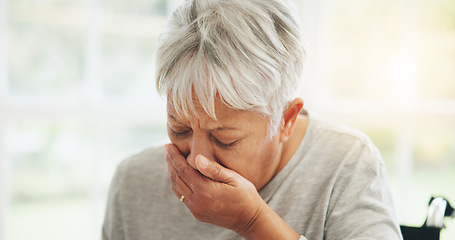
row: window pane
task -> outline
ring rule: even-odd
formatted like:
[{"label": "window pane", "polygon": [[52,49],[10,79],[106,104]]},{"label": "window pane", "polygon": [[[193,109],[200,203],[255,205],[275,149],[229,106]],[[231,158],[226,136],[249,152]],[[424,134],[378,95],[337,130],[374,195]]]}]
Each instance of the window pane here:
[{"label": "window pane", "polygon": [[112,175],[114,172],[118,162],[123,160],[138,152],[143,150],[148,147],[157,145],[158,143],[162,143],[168,141],[167,138],[166,126],[164,123],[156,126],[143,124],[125,125],[114,124],[102,127],[102,145],[103,145],[99,151],[100,156],[102,156],[101,167],[98,169],[99,173],[99,181],[106,191],[107,187],[112,179]]},{"label": "window pane", "polygon": [[133,0],[129,1],[119,0],[114,0],[110,1],[103,2],[105,3],[105,10],[109,12],[138,15],[156,15],[165,16],[167,12],[168,5],[167,0]]},{"label": "window pane", "polygon": [[[83,28],[84,18],[83,14],[76,14],[80,10],[76,8],[58,7],[42,4],[43,5],[25,3],[21,4],[11,1],[9,13],[8,65],[8,69],[11,92],[15,94],[43,95],[50,96],[55,95],[62,96],[75,95],[81,88],[83,52],[84,42]],[[63,4],[65,1],[55,1]]]},{"label": "window pane", "polygon": [[85,196],[87,193],[86,187],[89,182],[86,176],[90,174],[92,147],[90,132],[86,127],[74,124],[70,125],[53,122],[27,121],[18,121],[10,126],[7,135],[8,152],[11,159],[14,174],[12,176],[13,191],[12,196],[14,202],[22,202],[44,200],[50,198],[58,198],[64,196]]},{"label": "window pane", "polygon": [[455,166],[455,126],[448,126],[442,125],[440,126],[428,126],[419,128],[416,130],[416,134],[414,152],[414,156],[416,168],[421,169],[432,169],[436,170],[440,169],[444,169],[451,166]]},{"label": "window pane", "polygon": [[[15,203],[11,206],[9,213],[7,224],[8,233],[7,240],[14,240],[19,239],[24,240],[47,239],[62,239],[69,240],[92,239],[99,239],[90,234],[96,223],[93,220],[92,207],[88,198],[74,198],[49,199],[44,201],[34,201]],[[97,229],[99,233],[100,228]]]},{"label": "window pane", "polygon": [[330,74],[330,88],[335,97],[348,98],[362,98],[387,99],[406,96],[406,92],[421,98],[442,99],[455,98],[455,33],[455,2],[450,0],[432,1],[428,0],[406,1],[368,1],[351,0],[347,1],[335,1],[330,9],[329,28],[330,36],[329,53],[327,65],[327,70]]},{"label": "window pane", "polygon": [[91,172],[90,132],[78,125],[66,125],[53,122],[23,121],[16,121],[8,126],[6,140],[8,152],[7,161],[12,162],[11,187],[11,209],[8,224],[10,239],[90,239],[86,237],[90,232],[90,225],[95,223],[91,219],[92,215],[88,195]]},{"label": "window pane", "polygon": [[72,6],[80,5],[84,4],[79,1],[69,0],[38,0],[40,1],[34,0],[12,0],[14,1],[9,1],[8,5],[32,5],[36,6],[40,5],[55,6]]},{"label": "window pane", "polygon": [[155,87],[154,70],[155,70],[154,47],[156,44],[156,39],[152,38],[140,38],[131,36],[107,34],[104,36],[103,69],[103,83],[105,93],[110,97],[118,97],[135,98],[139,96],[144,96],[157,95]]},{"label": "window pane", "polygon": [[[449,125],[443,124],[432,126],[420,125],[416,124],[415,129],[411,132],[409,149],[403,151],[410,151],[411,162],[409,167],[412,169],[406,169],[400,161],[407,161],[404,159],[397,159],[403,155],[397,155],[397,151],[401,151],[404,149],[397,149],[398,135],[400,128],[359,128],[369,136],[380,151],[384,159],[387,169],[398,216],[399,223],[404,225],[415,226],[421,226],[426,218],[428,209],[428,203],[431,196],[441,196],[446,198],[453,203],[455,202],[455,191],[453,191],[453,184],[455,181],[455,127]],[[454,239],[455,235],[455,228],[453,228],[454,219],[445,219],[447,228],[442,230],[441,239]]]},{"label": "window pane", "polygon": [[[455,179],[455,127],[446,125],[430,126],[432,125],[421,125],[416,127],[412,134],[412,170],[410,178],[403,187],[402,183],[398,182],[401,177],[399,172],[395,172],[391,179],[394,197],[398,205],[397,211],[400,223],[405,225],[418,226],[422,225],[427,215],[428,207],[428,202],[431,196],[443,196],[453,203],[455,202],[455,193],[453,186]],[[442,230],[441,239],[454,239],[455,235],[455,229],[453,226],[453,219],[444,219],[448,227]],[[400,162],[400,159],[395,160]]]},{"label": "window pane", "polygon": [[455,98],[455,5],[455,1],[451,0],[440,0],[436,1],[424,0],[419,0],[419,15],[418,24],[420,32],[418,37],[419,41],[418,51],[419,77],[419,90],[421,95],[426,98]]},{"label": "window pane", "polygon": [[167,8],[166,1],[159,0],[151,1],[136,0],[132,2],[118,1],[108,2],[104,5],[102,37],[102,77],[103,89],[108,97],[113,98],[137,98],[141,96],[149,97],[156,94],[154,74],[155,74],[155,48],[158,37],[166,21],[165,13]]},{"label": "window pane", "polygon": [[394,164],[395,149],[396,142],[394,141],[395,135],[394,129],[372,128],[360,129],[368,135],[379,150],[383,158],[388,170],[389,174],[394,174],[395,167]]},{"label": "window pane", "polygon": [[330,8],[332,16],[328,19],[330,26],[330,46],[326,46],[330,48],[330,61],[327,65],[330,76],[330,88],[335,97],[350,98],[387,98],[393,83],[388,75],[393,61],[400,49],[400,28],[402,23],[399,1],[385,0],[387,1],[365,1],[351,0],[349,1],[335,1],[333,7]]},{"label": "window pane", "polygon": [[165,139],[166,135],[165,125],[153,126],[142,124],[132,124],[126,125],[105,123],[101,125],[77,122],[38,121],[20,120],[8,125],[6,138],[7,160],[12,163],[11,186],[11,209],[8,216],[9,239],[75,239],[92,239],[99,234],[104,211],[105,198],[110,181],[118,163],[134,153]]}]

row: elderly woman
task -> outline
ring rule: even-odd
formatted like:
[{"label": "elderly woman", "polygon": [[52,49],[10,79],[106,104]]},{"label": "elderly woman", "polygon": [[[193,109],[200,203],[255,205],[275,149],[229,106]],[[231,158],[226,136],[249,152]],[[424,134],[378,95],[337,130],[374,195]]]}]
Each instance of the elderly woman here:
[{"label": "elderly woman", "polygon": [[158,44],[157,61],[157,87],[160,93],[167,97],[167,127],[170,144],[145,150],[120,164],[111,186],[103,230],[103,239],[313,239],[401,239],[401,234],[394,216],[394,211],[383,162],[378,151],[363,133],[325,121],[312,112],[303,109],[303,100],[297,97],[305,53],[302,45],[298,25],[289,6],[279,0],[188,0],[174,12]]}]

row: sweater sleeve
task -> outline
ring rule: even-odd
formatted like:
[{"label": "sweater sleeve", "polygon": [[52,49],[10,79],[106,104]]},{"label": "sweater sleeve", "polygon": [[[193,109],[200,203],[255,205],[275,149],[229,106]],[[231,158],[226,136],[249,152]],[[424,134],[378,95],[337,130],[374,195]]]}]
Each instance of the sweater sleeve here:
[{"label": "sweater sleeve", "polygon": [[385,165],[381,156],[377,149],[370,141],[360,142],[344,156],[343,162],[336,173],[333,189],[329,205],[325,230],[325,236],[327,240],[334,239],[403,239],[397,223],[391,193],[387,179]]}]

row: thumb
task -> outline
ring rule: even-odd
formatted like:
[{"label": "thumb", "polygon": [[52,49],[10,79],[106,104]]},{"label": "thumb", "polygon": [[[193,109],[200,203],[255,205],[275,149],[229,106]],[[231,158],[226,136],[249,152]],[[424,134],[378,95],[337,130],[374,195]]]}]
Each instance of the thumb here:
[{"label": "thumb", "polygon": [[195,160],[197,169],[205,176],[215,181],[221,182],[229,184],[229,183],[233,183],[234,179],[234,177],[236,174],[235,172],[222,166],[218,163],[214,161],[210,160],[204,156],[200,154],[198,155],[197,155]]}]

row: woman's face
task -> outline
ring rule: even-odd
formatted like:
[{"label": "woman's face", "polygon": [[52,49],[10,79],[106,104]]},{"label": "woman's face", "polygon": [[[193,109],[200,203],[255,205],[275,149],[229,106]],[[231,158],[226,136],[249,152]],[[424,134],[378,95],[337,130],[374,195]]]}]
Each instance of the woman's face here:
[{"label": "woman's face", "polygon": [[236,172],[253,183],[259,191],[279,170],[281,155],[281,145],[278,134],[270,140],[267,135],[267,127],[268,119],[260,113],[235,110],[228,107],[218,98],[215,105],[217,120],[212,119],[207,115],[198,102],[195,103],[198,119],[194,113],[187,118],[177,114],[170,103],[167,107],[168,116],[167,123],[167,129],[169,137],[172,143],[176,145],[189,164],[196,170],[195,158],[199,153]]}]

